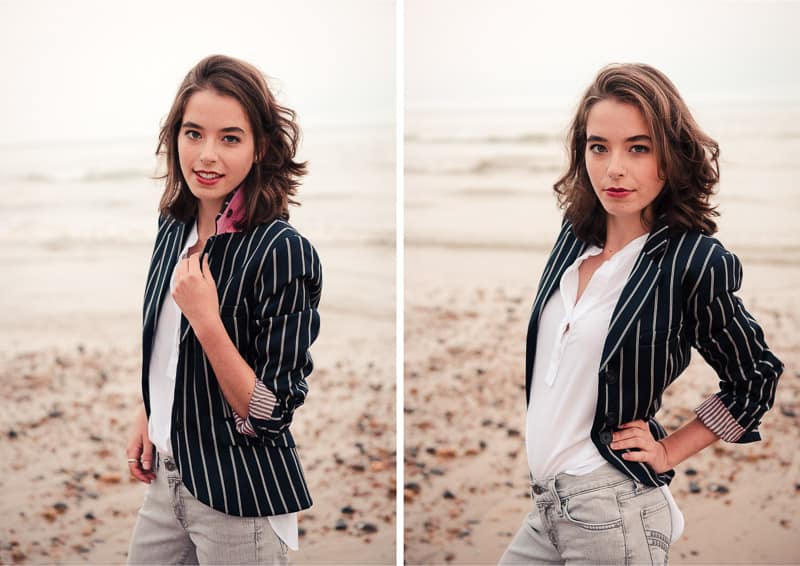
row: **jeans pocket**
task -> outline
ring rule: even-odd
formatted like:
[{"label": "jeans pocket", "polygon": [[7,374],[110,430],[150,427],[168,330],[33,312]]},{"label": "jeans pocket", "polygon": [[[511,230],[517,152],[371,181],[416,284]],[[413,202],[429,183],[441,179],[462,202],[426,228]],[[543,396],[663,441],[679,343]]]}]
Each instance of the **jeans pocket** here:
[{"label": "jeans pocket", "polygon": [[615,487],[603,487],[597,489],[589,490],[571,495],[562,500],[562,506],[564,518],[571,523],[587,530],[600,531],[622,527],[622,519],[617,501]]},{"label": "jeans pocket", "polygon": [[651,564],[667,564],[671,535],[671,521],[670,510],[667,502],[664,501],[655,505],[645,508],[641,510],[641,519],[651,559]]}]

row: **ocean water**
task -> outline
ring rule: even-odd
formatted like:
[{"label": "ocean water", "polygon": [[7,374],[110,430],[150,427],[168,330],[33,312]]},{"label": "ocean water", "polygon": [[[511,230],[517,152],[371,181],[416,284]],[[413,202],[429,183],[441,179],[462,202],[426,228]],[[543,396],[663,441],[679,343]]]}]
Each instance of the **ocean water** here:
[{"label": "ocean water", "polygon": [[[158,203],[163,187],[162,181],[153,178],[159,171],[154,140],[135,139],[66,143],[44,143],[0,147],[0,197],[4,219],[0,226],[0,243],[5,248],[20,244],[48,249],[84,248],[152,243]],[[386,128],[363,128],[357,132],[335,129],[306,132],[299,158],[309,160],[309,175],[305,178],[298,196],[308,206],[291,209],[294,214],[310,224],[318,237],[333,241],[394,243],[394,226],[388,222],[394,215],[394,149],[393,130]],[[343,206],[334,220],[321,202],[362,203],[363,208]]]},{"label": "ocean water", "polygon": [[[154,139],[135,139],[69,143],[59,142],[0,147],[0,256],[4,276],[0,284],[1,349],[27,349],[54,342],[119,340],[129,343],[137,339],[144,282],[156,231],[162,181],[153,178],[158,172]],[[299,158],[308,161],[309,172],[297,194],[302,206],[292,208],[290,221],[316,245],[323,262],[326,286],[323,300],[331,312],[374,317],[391,322],[394,316],[395,184],[395,144],[393,127],[361,127],[355,128],[334,127],[305,130]]]},{"label": "ocean water", "polygon": [[[556,108],[504,109],[409,110],[406,121],[405,174],[406,244],[412,254],[415,248],[524,250],[549,251],[562,218],[551,187],[566,168],[565,136],[573,110],[564,106]],[[718,237],[741,256],[757,261],[800,264],[800,241],[795,230],[796,214],[800,209],[800,193],[797,189],[800,167],[800,103],[710,101],[691,109],[700,126],[719,143],[721,150],[721,180],[714,200],[720,212]]]}]

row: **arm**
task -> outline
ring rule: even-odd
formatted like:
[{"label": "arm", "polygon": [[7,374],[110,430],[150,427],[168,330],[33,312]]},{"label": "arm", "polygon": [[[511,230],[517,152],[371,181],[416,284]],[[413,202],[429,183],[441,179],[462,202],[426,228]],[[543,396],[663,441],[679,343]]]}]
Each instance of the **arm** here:
[{"label": "arm", "polygon": [[667,471],[720,438],[726,441],[743,443],[761,439],[756,429],[761,417],[772,405],[778,378],[784,366],[767,348],[761,329],[734,293],[740,288],[742,272],[738,257],[717,245],[710,248],[705,260],[704,269],[690,293],[688,304],[690,341],[720,377],[720,391],[707,399],[696,409],[697,417],[660,441],[655,440],[646,421],[633,421],[624,424],[613,435],[612,449],[638,448],[635,452],[623,453],[625,460],[647,462],[658,474]]},{"label": "arm", "polygon": [[246,361],[228,335],[220,318],[216,287],[209,270],[206,256],[201,270],[198,255],[190,257],[176,278],[174,297],[190,323],[213,369],[224,396],[233,409],[237,430],[241,433],[253,436],[278,436],[290,424],[294,409],[303,403],[307,390],[305,378],[311,371],[313,364],[307,350],[318,334],[319,320],[317,309],[321,279],[319,261],[311,245],[297,235],[277,243],[265,258],[256,288],[258,292],[258,303],[253,309],[255,336]]},{"label": "arm", "polygon": [[[321,282],[321,267],[315,250],[306,240],[296,234],[275,244],[264,261],[256,287],[257,304],[252,312],[254,337],[249,355],[259,384],[274,397],[275,401],[269,411],[251,411],[247,423],[258,436],[273,437],[280,435],[291,423],[295,409],[304,403],[308,389],[306,379],[313,369],[309,348],[318,335],[320,322],[317,308],[320,300]],[[251,408],[257,400],[255,394]]]},{"label": "arm", "polygon": [[249,406],[256,384],[256,378],[253,370],[240,354],[227,333],[221,319],[217,316],[197,326],[191,325],[213,370],[223,394],[233,410],[236,414],[247,416],[249,412]]},{"label": "arm", "polygon": [[204,256],[201,269],[199,254],[194,254],[180,262],[176,276],[173,297],[190,324],[207,358],[213,369],[224,396],[235,412],[247,415],[249,403],[254,391],[256,379],[253,370],[242,357],[228,335],[220,318],[216,286],[208,265],[208,255]]},{"label": "arm", "polygon": [[689,340],[719,376],[719,391],[707,399],[695,409],[698,419],[722,439],[728,442],[744,443],[761,440],[757,428],[763,415],[773,404],[778,380],[784,365],[769,351],[761,328],[734,293],[740,288],[742,277],[741,265],[737,257],[716,244],[707,255],[707,265],[689,297]]}]

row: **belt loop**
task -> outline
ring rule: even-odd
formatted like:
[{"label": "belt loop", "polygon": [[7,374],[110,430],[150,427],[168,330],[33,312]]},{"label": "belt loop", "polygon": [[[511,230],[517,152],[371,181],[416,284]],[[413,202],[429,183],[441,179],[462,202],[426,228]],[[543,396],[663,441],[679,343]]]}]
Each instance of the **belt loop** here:
[{"label": "belt loop", "polygon": [[155,471],[157,472],[159,471],[160,463],[160,454],[158,450],[155,450]]},{"label": "belt loop", "polygon": [[556,508],[558,513],[560,517],[563,517],[563,503],[557,491],[556,484],[556,475],[549,479],[548,486],[553,497],[553,503]]}]

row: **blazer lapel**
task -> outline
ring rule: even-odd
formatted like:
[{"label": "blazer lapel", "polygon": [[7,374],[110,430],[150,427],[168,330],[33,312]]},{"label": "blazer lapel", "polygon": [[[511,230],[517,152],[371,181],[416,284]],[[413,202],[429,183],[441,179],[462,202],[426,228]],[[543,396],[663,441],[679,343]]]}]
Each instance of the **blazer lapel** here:
[{"label": "blazer lapel", "polygon": [[[641,315],[641,308],[654,291],[661,273],[660,262],[656,261],[664,254],[669,236],[668,227],[663,224],[663,215],[657,219],[654,227],[643,248],[622,291],[611,318],[601,360],[600,369],[604,369],[608,362],[617,351],[626,335]],[[556,244],[546,267],[535,299],[528,330],[526,348],[526,400],[530,402],[530,396],[539,318],[546,302],[558,284],[564,272],[585,249],[586,244],[577,238],[569,224],[566,224]]]},{"label": "blazer lapel", "polygon": [[528,329],[526,345],[526,399],[530,400],[531,383],[538,328],[538,322],[543,308],[565,271],[575,260],[586,247],[586,243],[579,240],[572,230],[571,225],[565,224],[551,254],[542,276],[533,307]]},{"label": "blazer lapel", "polygon": [[668,226],[658,223],[648,238],[623,288],[612,315],[599,367],[602,371],[619,348],[624,338],[640,317],[642,308],[654,291],[661,275],[661,264],[658,260],[664,253],[668,239]]},{"label": "blazer lapel", "polygon": [[167,290],[168,290],[172,272],[178,260],[187,235],[186,224],[174,220],[172,225],[167,228],[163,237],[163,244],[158,253],[158,257],[153,258],[153,268],[148,279],[147,285],[150,290],[146,298],[148,307],[145,312],[144,325],[144,336],[151,340],[154,336],[157,318]]},{"label": "blazer lapel", "polygon": [[[203,254],[210,253],[213,248],[217,238],[224,234],[230,234],[240,232],[235,226],[235,222],[241,220],[246,215],[245,195],[240,186],[227,194],[224,200],[219,213],[215,216],[215,231],[214,235],[210,237],[201,253],[201,259]],[[179,337],[179,343],[182,343],[186,338],[191,327],[185,316],[181,314]],[[221,282],[220,273],[214,274],[213,261],[209,255],[209,266],[215,279],[218,289]]]}]

